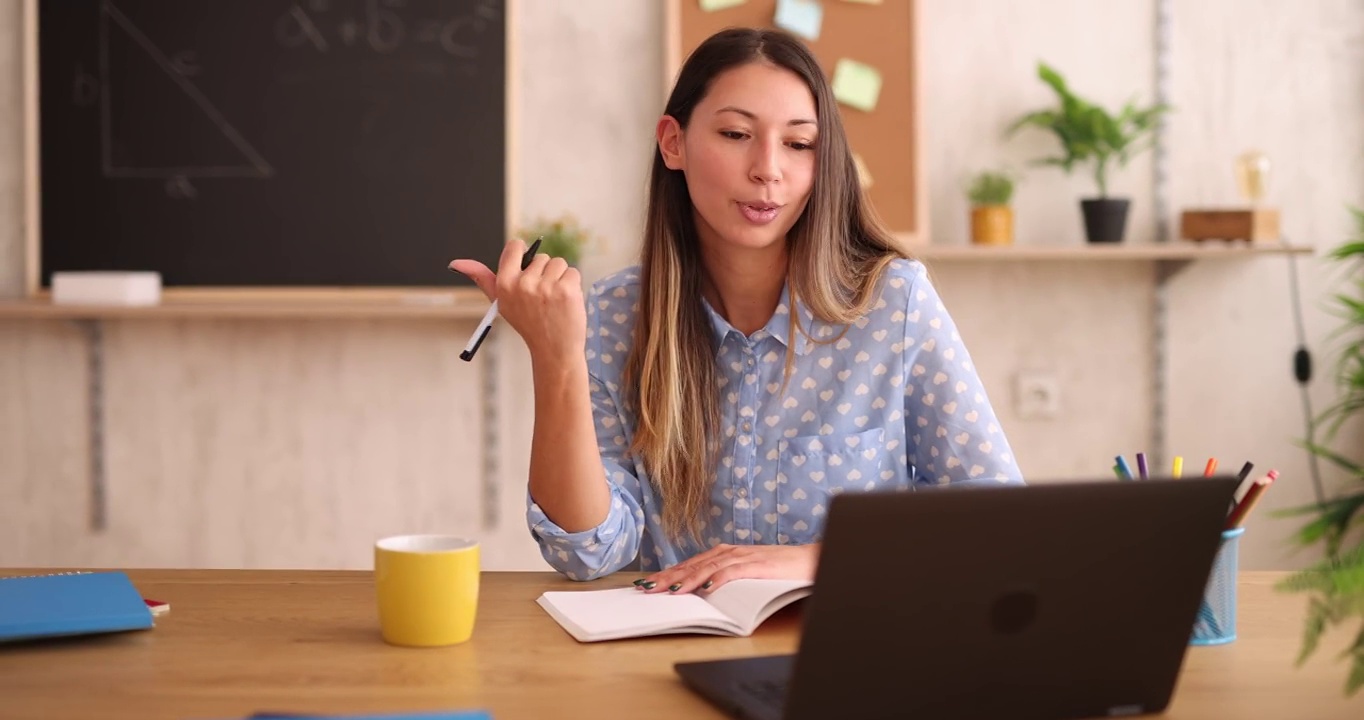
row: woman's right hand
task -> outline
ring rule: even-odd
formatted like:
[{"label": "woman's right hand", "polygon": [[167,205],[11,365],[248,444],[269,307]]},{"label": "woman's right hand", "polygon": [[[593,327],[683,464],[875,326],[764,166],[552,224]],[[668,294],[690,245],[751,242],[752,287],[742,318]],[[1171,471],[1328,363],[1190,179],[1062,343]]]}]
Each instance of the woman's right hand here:
[{"label": "woman's right hand", "polygon": [[561,258],[538,254],[523,271],[521,265],[527,246],[520,239],[513,239],[504,247],[496,274],[480,261],[463,259],[452,261],[448,267],[469,277],[489,299],[498,301],[498,313],[525,341],[534,362],[580,361],[584,357],[586,338],[586,323],[581,274]]}]

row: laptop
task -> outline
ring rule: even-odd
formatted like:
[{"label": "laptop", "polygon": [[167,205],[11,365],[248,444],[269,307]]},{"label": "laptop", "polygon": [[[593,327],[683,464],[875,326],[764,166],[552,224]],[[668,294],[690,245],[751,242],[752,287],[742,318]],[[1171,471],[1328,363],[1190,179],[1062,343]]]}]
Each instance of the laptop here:
[{"label": "laptop", "polygon": [[802,634],[797,654],[674,664],[684,684],[733,717],[757,720],[795,720],[840,718],[1079,718],[1159,713],[1167,707],[1176,684],[1238,479],[1222,476],[1209,478],[1086,481],[1024,486],[945,487],[909,492],[843,493],[832,500],[812,597],[804,601]]}]

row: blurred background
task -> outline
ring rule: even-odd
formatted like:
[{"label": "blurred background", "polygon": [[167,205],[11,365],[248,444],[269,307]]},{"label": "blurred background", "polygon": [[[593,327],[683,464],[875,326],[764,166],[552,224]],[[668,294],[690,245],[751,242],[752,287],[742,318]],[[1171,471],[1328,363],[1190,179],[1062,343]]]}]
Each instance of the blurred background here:
[{"label": "blurred background", "polygon": [[[1030,482],[1111,478],[1115,455],[1159,457],[1163,473],[1178,454],[1192,475],[1212,456],[1230,473],[1247,461],[1281,475],[1258,507],[1240,548],[1243,569],[1298,568],[1318,556],[1316,547],[1299,549],[1292,536],[1310,517],[1277,518],[1274,511],[1313,502],[1317,479],[1328,496],[1357,488],[1358,478],[1302,449],[1307,420],[1292,362],[1302,337],[1316,364],[1306,391],[1316,412],[1343,396],[1332,371],[1341,346],[1360,326],[1333,313],[1333,294],[1357,291],[1358,272],[1327,253],[1361,232],[1349,207],[1364,207],[1364,3],[1355,0],[922,0],[914,22],[918,86],[906,133],[917,131],[922,178],[921,252],[970,350]],[[103,497],[92,491],[90,322],[17,310],[0,314],[0,566],[369,568],[374,540],[388,534],[443,531],[480,538],[487,569],[546,569],[523,521],[532,399],[525,350],[510,328],[499,324],[474,363],[457,359],[483,310],[457,317],[346,315],[303,317],[126,316],[100,320]],[[508,24],[508,235],[559,219],[582,232],[579,264],[589,282],[635,260],[654,128],[667,88],[670,3],[651,0],[519,0]],[[1126,103],[1172,107],[1124,166],[1109,169],[1108,192],[1131,200],[1121,244],[1087,242],[1078,200],[1095,194],[1091,173],[1030,164],[1061,150],[1054,135],[1035,128],[1007,134],[1008,127],[1027,112],[1057,106],[1057,95],[1037,76],[1040,61],[1059,72],[1074,93],[1115,113]],[[38,181],[25,159],[36,93],[23,68],[32,35],[23,18],[35,0],[0,0],[0,295],[17,302],[27,294],[30,219],[24,192]],[[1237,162],[1257,152],[1272,170],[1256,206],[1279,212],[1281,236],[1250,244],[1267,250],[1213,256],[1142,253],[1149,246],[1203,248],[1179,237],[1183,210],[1251,206],[1238,187]],[[973,179],[992,169],[1009,174],[1012,230],[1003,247],[972,241]],[[284,36],[309,46],[350,3],[245,1],[293,24]],[[1348,422],[1334,445],[1349,455],[1362,446],[1360,425]],[[224,69],[203,49],[191,60],[207,83]],[[885,148],[860,146],[874,184]],[[82,208],[82,186],[42,188]],[[457,228],[436,268],[462,254]],[[1306,255],[1272,251],[1280,241],[1311,249]],[[327,35],[329,58],[341,53],[341,35]],[[382,4],[394,12],[416,11],[416,2]],[[287,176],[288,164],[271,163],[275,179]],[[883,12],[908,1],[883,0]]]}]

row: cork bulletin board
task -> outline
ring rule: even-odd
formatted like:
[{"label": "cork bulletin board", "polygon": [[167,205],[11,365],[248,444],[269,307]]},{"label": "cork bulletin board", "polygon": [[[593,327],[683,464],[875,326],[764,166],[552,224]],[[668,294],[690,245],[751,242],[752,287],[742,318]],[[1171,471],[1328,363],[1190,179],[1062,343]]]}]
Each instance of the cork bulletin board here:
[{"label": "cork bulletin board", "polygon": [[[903,243],[920,244],[929,242],[926,186],[923,173],[921,91],[917,0],[802,0],[793,4],[787,0],[669,0],[666,19],[664,98],[688,54],[708,36],[729,26],[793,28],[817,29],[816,39],[795,32],[814,52],[827,78],[834,82],[840,59],[857,68],[873,68],[881,83],[872,106],[864,102],[838,103],[853,152],[860,158],[865,186],[875,210]],[[783,10],[782,23],[778,24],[778,9]],[[800,11],[799,15],[785,14],[793,8]]]}]

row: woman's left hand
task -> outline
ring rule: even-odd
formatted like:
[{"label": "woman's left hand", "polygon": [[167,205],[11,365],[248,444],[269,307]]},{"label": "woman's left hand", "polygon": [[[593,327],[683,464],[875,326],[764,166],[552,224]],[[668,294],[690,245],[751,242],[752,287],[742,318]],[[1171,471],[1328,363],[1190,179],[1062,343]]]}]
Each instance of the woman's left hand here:
[{"label": "woman's left hand", "polygon": [[821,545],[817,544],[806,545],[719,545],[676,565],[636,581],[636,586],[648,593],[669,592],[676,594],[696,591],[713,592],[729,581],[744,578],[813,580]]}]

